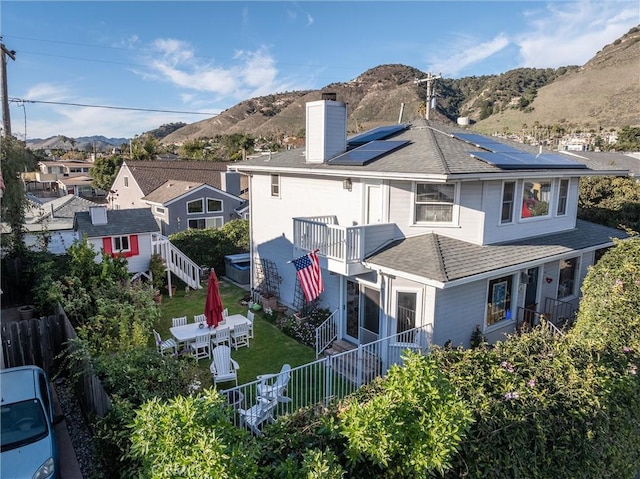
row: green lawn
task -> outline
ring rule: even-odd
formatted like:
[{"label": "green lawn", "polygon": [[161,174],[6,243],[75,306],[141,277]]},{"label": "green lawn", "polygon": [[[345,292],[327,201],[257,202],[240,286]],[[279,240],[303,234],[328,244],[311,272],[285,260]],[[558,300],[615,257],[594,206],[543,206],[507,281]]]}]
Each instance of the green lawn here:
[{"label": "green lawn", "polygon": [[[266,320],[262,313],[258,312],[255,317],[254,328],[254,338],[250,343],[250,348],[242,347],[236,351],[232,349],[232,358],[238,362],[240,366],[238,373],[238,385],[255,380],[257,375],[262,374],[279,372],[282,365],[288,363],[294,367],[313,361],[315,357],[315,351],[283,333],[272,323]],[[156,327],[163,338],[171,337],[169,330],[171,326],[171,318],[186,315],[190,323],[193,319],[193,315],[204,313],[206,293],[206,283],[202,290],[191,290],[186,297],[183,290],[178,289],[176,296],[170,298],[166,293],[160,306],[161,318]],[[248,307],[240,303],[247,292],[230,282],[220,278],[220,293],[223,306],[229,310],[229,314],[246,314]],[[198,365],[208,382],[203,381],[203,385],[211,385],[209,370],[210,361],[206,359],[201,359]],[[221,387],[228,387],[234,383],[221,384]]]}]

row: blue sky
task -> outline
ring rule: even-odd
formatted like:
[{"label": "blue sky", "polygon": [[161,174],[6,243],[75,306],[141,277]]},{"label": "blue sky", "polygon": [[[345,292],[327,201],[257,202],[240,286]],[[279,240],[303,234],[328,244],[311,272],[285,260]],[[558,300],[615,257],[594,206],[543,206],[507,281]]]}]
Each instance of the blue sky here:
[{"label": "blue sky", "polygon": [[[554,68],[569,65],[582,65],[604,47],[640,23],[640,8],[637,0],[557,1],[325,1],[321,2],[213,1],[178,2],[166,1],[47,1],[41,2],[0,0],[0,24],[2,40],[8,50],[16,50],[16,61],[7,60],[9,98],[25,100],[10,102],[12,133],[20,139],[44,138],[59,134],[75,137],[94,135],[129,138],[169,122],[198,122],[252,97],[293,90],[318,89],[335,82],[348,82],[372,67],[384,64],[402,64],[450,78],[502,73],[518,67]],[[66,105],[70,103],[179,112],[125,110]]]}]

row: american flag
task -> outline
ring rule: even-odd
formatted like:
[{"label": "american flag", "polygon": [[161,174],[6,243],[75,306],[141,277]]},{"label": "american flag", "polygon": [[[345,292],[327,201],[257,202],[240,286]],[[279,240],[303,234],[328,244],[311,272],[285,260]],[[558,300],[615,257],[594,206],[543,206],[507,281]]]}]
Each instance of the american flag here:
[{"label": "american flag", "polygon": [[317,251],[315,251],[293,260],[293,263],[297,271],[297,275],[302,287],[303,292],[307,301],[310,302],[319,296],[324,290],[324,286],[323,284]]}]

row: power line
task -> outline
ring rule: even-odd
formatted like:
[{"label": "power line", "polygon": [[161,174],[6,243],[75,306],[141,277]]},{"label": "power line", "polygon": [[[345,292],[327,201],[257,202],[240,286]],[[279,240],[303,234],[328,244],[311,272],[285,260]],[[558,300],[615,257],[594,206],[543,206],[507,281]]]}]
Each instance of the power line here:
[{"label": "power line", "polygon": [[181,114],[215,116],[221,113],[201,112],[178,111],[174,110],[152,109],[145,108],[125,107],[106,105],[95,105],[79,103],[35,100],[30,100],[18,98],[10,98],[9,102],[15,103],[52,104],[56,105],[73,106],[93,108],[111,109],[118,110],[142,111],[149,112],[170,113]]}]

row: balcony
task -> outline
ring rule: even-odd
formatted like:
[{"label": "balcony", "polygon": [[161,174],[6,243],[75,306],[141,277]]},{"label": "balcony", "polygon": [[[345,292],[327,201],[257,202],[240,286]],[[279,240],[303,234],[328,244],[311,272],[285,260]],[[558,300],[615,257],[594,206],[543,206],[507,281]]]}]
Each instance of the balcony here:
[{"label": "balcony", "polygon": [[301,250],[311,251],[318,249],[320,255],[327,258],[327,267],[329,271],[343,275],[350,276],[364,273],[369,270],[361,263],[365,257],[387,243],[399,236],[398,228],[395,223],[376,224],[353,226],[339,226],[336,216],[319,216],[317,217],[293,218],[294,236],[294,247]]}]

